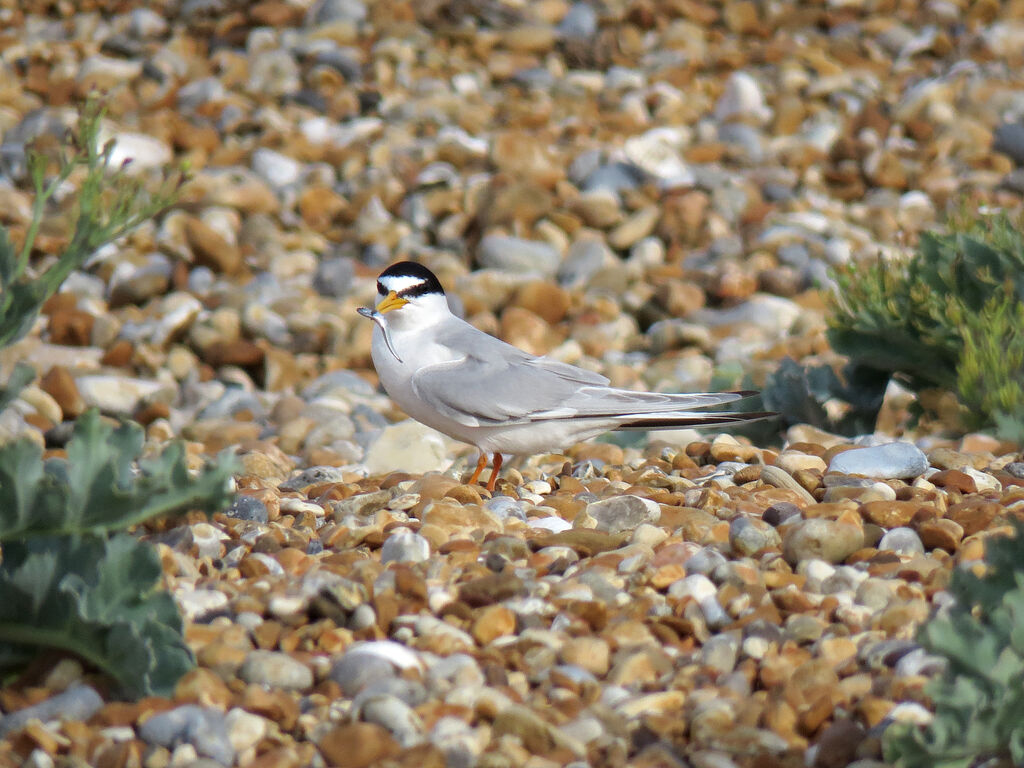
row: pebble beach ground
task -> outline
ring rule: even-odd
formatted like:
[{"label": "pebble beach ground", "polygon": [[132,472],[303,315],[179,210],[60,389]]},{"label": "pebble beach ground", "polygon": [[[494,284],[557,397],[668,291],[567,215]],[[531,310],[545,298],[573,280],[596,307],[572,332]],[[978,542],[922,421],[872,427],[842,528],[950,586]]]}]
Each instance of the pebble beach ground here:
[{"label": "pebble beach ground", "polygon": [[[26,360],[39,376],[0,417],[2,440],[25,436],[59,452],[85,408],[142,421],[150,448],[183,437],[195,466],[225,447],[237,447],[244,466],[230,511],[151,531],[198,663],[172,697],[120,702],[93,673],[69,658],[0,693],[0,765],[174,768],[329,766],[633,766],[875,768],[886,723],[930,718],[923,686],[942,666],[915,642],[916,628],[943,604],[952,571],[981,563],[985,540],[1024,515],[1024,455],[989,437],[906,433],[901,400],[893,397],[876,435],[854,442],[799,424],[770,445],[714,433],[662,432],[639,444],[587,443],[507,463],[495,495],[465,483],[476,453],[406,419],[377,388],[369,356],[371,325],[354,310],[373,301],[375,275],[392,261],[415,258],[436,270],[459,312],[477,326],[527,350],[599,371],[619,386],[679,392],[762,382],[783,357],[830,363],[824,312],[830,266],[903,253],[952,206],[1018,209],[1024,182],[1024,2],[940,0],[498,2],[494,0],[304,0],[143,2],[0,2],[0,220],[19,239],[31,218],[25,147],[74,123],[76,103],[96,90],[106,93],[105,135],[143,178],[185,161],[193,174],[178,204],[72,273],[28,337],[0,353],[0,368]],[[38,265],[60,252],[71,231],[61,194],[38,240]]]}]

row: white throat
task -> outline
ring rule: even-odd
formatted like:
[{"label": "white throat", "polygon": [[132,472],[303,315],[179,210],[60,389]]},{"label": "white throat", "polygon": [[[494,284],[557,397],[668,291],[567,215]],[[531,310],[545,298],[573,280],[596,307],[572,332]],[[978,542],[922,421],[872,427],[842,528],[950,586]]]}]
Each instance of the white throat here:
[{"label": "white throat", "polygon": [[396,331],[417,331],[429,327],[451,315],[447,300],[443,294],[429,293],[421,296],[411,297],[405,305],[384,314],[384,319],[390,328]]}]

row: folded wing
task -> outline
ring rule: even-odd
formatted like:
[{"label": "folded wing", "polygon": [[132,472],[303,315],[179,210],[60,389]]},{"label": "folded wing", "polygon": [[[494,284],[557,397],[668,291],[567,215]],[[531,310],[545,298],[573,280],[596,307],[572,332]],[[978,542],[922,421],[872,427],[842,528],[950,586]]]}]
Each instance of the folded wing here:
[{"label": "folded wing", "polygon": [[677,394],[639,392],[610,388],[605,377],[567,364],[533,356],[489,336],[487,342],[476,336],[472,352],[463,359],[423,368],[412,377],[412,385],[417,395],[434,409],[458,423],[468,426],[481,426],[561,419],[603,419],[620,421],[623,428],[639,428],[641,422],[654,426],[660,423],[678,424],[746,420],[742,414],[691,414],[687,411],[736,401],[750,393]]}]

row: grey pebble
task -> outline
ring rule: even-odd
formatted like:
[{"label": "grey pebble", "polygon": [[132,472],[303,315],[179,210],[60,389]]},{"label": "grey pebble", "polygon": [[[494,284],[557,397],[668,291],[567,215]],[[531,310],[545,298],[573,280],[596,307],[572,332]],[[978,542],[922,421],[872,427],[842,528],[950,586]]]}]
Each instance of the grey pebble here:
[{"label": "grey pebble", "polygon": [[341,482],[344,473],[340,468],[332,466],[316,466],[305,469],[293,476],[280,485],[281,490],[300,490],[315,484],[335,482]]},{"label": "grey pebble", "polygon": [[881,445],[845,451],[834,456],[828,467],[828,471],[851,475],[861,475],[878,479],[901,479],[918,477],[928,469],[928,460],[924,453],[916,446],[908,442],[893,442]]},{"label": "grey pebble", "polygon": [[703,664],[723,674],[732,673],[737,661],[740,648],[740,639],[738,633],[730,632],[723,632],[709,638],[704,644],[701,651],[701,657]]},{"label": "grey pebble", "polygon": [[534,241],[512,236],[498,235],[487,235],[479,242],[478,261],[482,267],[504,270],[516,274],[537,274],[548,277],[554,276],[558,269],[561,259],[559,253],[550,245],[544,242]]},{"label": "grey pebble", "polygon": [[612,533],[618,533],[632,530],[644,523],[656,524],[660,518],[660,506],[652,500],[632,495],[623,495],[588,504],[585,512],[597,522],[597,530]]},{"label": "grey pebble", "polygon": [[0,718],[0,738],[11,732],[21,729],[32,719],[38,719],[42,721],[63,719],[70,720],[87,720],[103,706],[103,701],[99,694],[91,687],[86,685],[75,685],[65,691],[36,704]]},{"label": "grey pebble", "polygon": [[878,544],[878,550],[883,551],[891,551],[901,554],[924,554],[924,546],[917,532],[907,527],[897,527],[886,532]]},{"label": "grey pebble", "polygon": [[261,523],[268,523],[269,515],[268,510],[264,502],[255,497],[246,495],[237,495],[228,509],[223,513],[230,517],[237,519]]},{"label": "grey pebble", "polygon": [[506,496],[496,496],[486,501],[484,505],[486,509],[496,516],[500,520],[505,520],[511,518],[527,521],[524,505],[519,500]]},{"label": "grey pebble", "polygon": [[328,677],[340,686],[346,697],[354,697],[364,688],[373,681],[396,676],[396,669],[392,664],[382,657],[370,654],[349,652],[333,663]]},{"label": "grey pebble", "polygon": [[319,262],[313,278],[313,287],[319,295],[335,298],[342,298],[348,295],[352,288],[352,283],[354,276],[354,260],[347,257],[337,257],[323,260]]},{"label": "grey pebble", "polygon": [[361,22],[366,18],[367,12],[365,5],[359,0],[318,0],[308,12],[305,21],[306,27],[313,27],[336,22]]},{"label": "grey pebble", "polygon": [[186,705],[151,716],[138,729],[139,737],[147,743],[162,746],[171,749],[181,744],[191,744],[199,755],[209,757],[224,765],[231,765],[235,758],[235,753],[230,741],[225,715],[219,710],[192,705]]},{"label": "grey pebble", "polygon": [[558,25],[559,36],[564,39],[581,40],[588,40],[594,37],[598,29],[598,15],[590,3],[578,2],[572,5],[569,10]]},{"label": "grey pebble", "polygon": [[709,547],[704,547],[688,559],[685,564],[686,573],[689,575],[697,574],[708,575],[721,565],[727,562],[725,556],[717,550]]},{"label": "grey pebble", "polygon": [[794,521],[800,518],[802,513],[800,509],[797,505],[790,502],[779,502],[767,508],[762,515],[762,520],[767,523],[776,527],[790,520]]},{"label": "grey pebble", "polygon": [[405,563],[423,562],[430,557],[430,545],[426,538],[418,534],[407,531],[395,531],[384,541],[381,551],[381,564],[390,562]]},{"label": "grey pebble", "polygon": [[403,746],[408,747],[422,740],[421,734],[423,729],[423,724],[419,717],[408,704],[395,696],[385,695],[376,695],[361,702],[360,711],[362,721],[378,724],[390,731]]},{"label": "grey pebble", "polygon": [[205,406],[196,417],[200,420],[208,420],[230,418],[240,412],[247,412],[252,414],[254,418],[259,418],[265,415],[266,411],[262,403],[254,393],[245,390],[237,386],[230,386],[216,399]]},{"label": "grey pebble", "polygon": [[638,168],[629,163],[618,162],[600,166],[587,175],[581,186],[581,191],[586,192],[603,189],[616,193],[622,190],[631,190],[639,186],[644,181],[644,173]]},{"label": "grey pebble", "polygon": [[313,686],[313,674],[309,667],[293,658],[288,653],[260,650],[249,651],[239,671],[239,677],[246,682],[288,690],[305,690]]},{"label": "grey pebble", "polygon": [[994,129],[992,150],[1008,155],[1018,166],[1024,165],[1024,123],[1018,122],[1004,123]]},{"label": "grey pebble", "polygon": [[563,286],[576,287],[586,285],[597,272],[618,260],[604,240],[593,238],[581,238],[574,241],[570,246],[565,258],[559,266],[557,273],[557,279]]},{"label": "grey pebble", "polygon": [[730,545],[735,552],[741,555],[750,556],[767,549],[778,549],[781,544],[781,538],[777,530],[763,520],[743,517],[738,517],[730,523],[729,536]]}]

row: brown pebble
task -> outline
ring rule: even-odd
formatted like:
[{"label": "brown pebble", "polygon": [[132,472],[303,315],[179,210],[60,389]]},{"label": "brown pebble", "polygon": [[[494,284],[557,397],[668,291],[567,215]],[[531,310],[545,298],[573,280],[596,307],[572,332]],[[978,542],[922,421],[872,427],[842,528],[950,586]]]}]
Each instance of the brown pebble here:
[{"label": "brown pebble", "polygon": [[523,285],[517,292],[513,300],[514,304],[528,310],[543,319],[551,325],[561,322],[565,317],[570,305],[569,293],[555,283],[540,281],[535,281]]},{"label": "brown pebble", "polygon": [[610,665],[610,652],[608,643],[601,638],[584,636],[568,639],[563,645],[560,651],[560,658],[564,663],[578,666],[601,678],[608,672]]},{"label": "brown pebble", "polygon": [[946,517],[955,522],[962,528],[964,537],[970,536],[987,528],[997,515],[1002,511],[1002,507],[997,503],[976,498],[972,498],[953,505],[947,511]]},{"label": "brown pebble", "polygon": [[917,526],[917,531],[926,549],[942,549],[952,553],[956,551],[964,535],[964,530],[956,521],[946,518],[942,518],[925,522]]},{"label": "brown pebble", "polygon": [[339,768],[365,768],[396,756],[401,750],[398,744],[386,729],[376,724],[357,722],[334,727],[322,736],[317,745],[328,763]]},{"label": "brown pebble", "polygon": [[199,219],[191,217],[186,220],[185,227],[185,233],[196,259],[197,263],[208,267],[217,273],[232,274],[240,270],[242,263],[241,254],[237,246],[231,244],[217,231]]},{"label": "brown pebble", "polygon": [[497,638],[514,634],[516,627],[516,618],[514,613],[503,605],[490,605],[481,610],[474,621],[471,630],[471,634],[480,645],[485,646]]},{"label": "brown pebble", "polygon": [[48,328],[51,342],[56,344],[72,346],[90,346],[92,329],[95,322],[95,317],[86,311],[75,309],[68,309],[55,312],[50,314]]},{"label": "brown pebble", "polygon": [[959,470],[953,469],[947,469],[935,473],[928,478],[930,482],[937,486],[958,491],[962,493],[973,493],[977,492],[977,488],[975,480],[969,475]]},{"label": "brown pebble", "polygon": [[826,728],[817,741],[818,748],[812,768],[843,768],[856,759],[858,749],[865,737],[864,727],[856,722],[845,718],[836,721]]},{"label": "brown pebble", "polygon": [[60,407],[65,419],[73,419],[80,415],[85,409],[85,403],[78,390],[74,378],[66,368],[58,365],[51,368],[40,382],[40,387],[46,392],[51,395]]},{"label": "brown pebble", "polygon": [[158,402],[152,402],[141,406],[133,415],[133,418],[141,424],[145,426],[150,424],[158,419],[167,419],[170,415],[170,408],[166,403]]},{"label": "brown pebble", "polygon": [[242,367],[249,367],[258,365],[263,362],[265,354],[263,348],[251,341],[244,339],[234,339],[236,340],[216,342],[200,350],[200,355],[204,361],[215,368],[227,365],[236,365]]},{"label": "brown pebble", "polygon": [[894,501],[884,500],[882,501],[872,501],[861,505],[860,512],[864,520],[888,529],[908,525],[921,505],[916,502],[906,501]]},{"label": "brown pebble", "polygon": [[133,344],[128,339],[121,339],[114,342],[107,349],[101,359],[101,363],[105,366],[114,367],[126,367],[131,365],[135,352]]},{"label": "brown pebble", "polygon": [[463,504],[467,503],[478,504],[482,503],[482,497],[479,490],[475,487],[468,485],[458,485],[444,493],[444,498],[450,498]]}]

